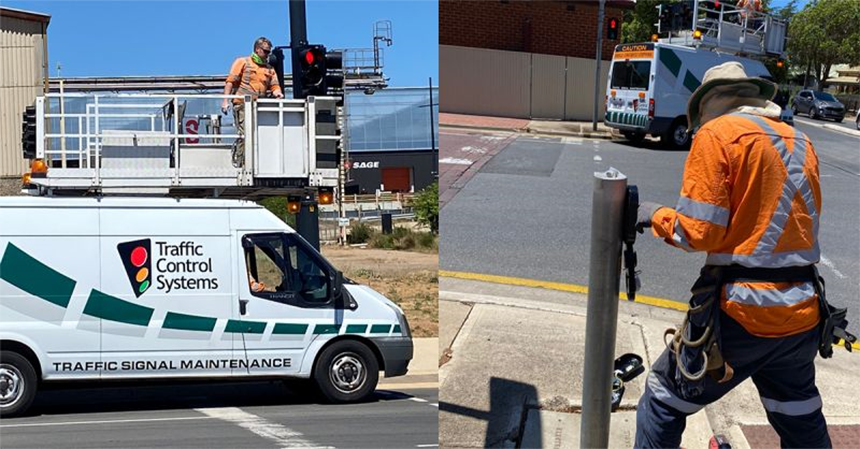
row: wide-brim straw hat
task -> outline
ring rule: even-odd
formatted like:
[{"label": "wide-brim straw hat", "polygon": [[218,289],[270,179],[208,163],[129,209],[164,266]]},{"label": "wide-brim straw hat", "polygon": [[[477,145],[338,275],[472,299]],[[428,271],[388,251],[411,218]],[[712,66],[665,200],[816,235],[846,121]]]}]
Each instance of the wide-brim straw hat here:
[{"label": "wide-brim straw hat", "polygon": [[748,77],[741,63],[734,61],[730,61],[714,67],[706,71],[702,83],[693,93],[688,102],[687,109],[688,125],[690,130],[694,129],[700,125],[701,114],[700,107],[702,98],[713,89],[718,87],[746,83],[752,84],[760,89],[756,98],[767,100],[772,100],[777,93],[777,86],[773,82],[757,77]]}]

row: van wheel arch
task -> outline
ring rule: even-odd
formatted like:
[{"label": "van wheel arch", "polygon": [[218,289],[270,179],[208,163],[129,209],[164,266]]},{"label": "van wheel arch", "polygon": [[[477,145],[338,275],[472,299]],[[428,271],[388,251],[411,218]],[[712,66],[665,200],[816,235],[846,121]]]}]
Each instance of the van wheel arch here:
[{"label": "van wheel arch", "polygon": [[35,352],[27,345],[14,340],[0,340],[0,348],[4,351],[13,352],[18,354],[27,359],[33,367],[36,372],[37,381],[41,382],[43,373],[39,359]]}]

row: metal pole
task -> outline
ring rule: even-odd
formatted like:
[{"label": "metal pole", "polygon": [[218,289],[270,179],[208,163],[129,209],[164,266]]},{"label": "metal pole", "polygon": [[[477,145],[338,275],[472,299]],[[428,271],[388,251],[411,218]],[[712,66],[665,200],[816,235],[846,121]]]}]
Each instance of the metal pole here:
[{"label": "metal pole", "polygon": [[580,448],[608,448],[611,407],[611,389],[616,336],[620,281],[623,210],[627,184],[627,177],[611,167],[608,171],[595,173],[592,212],[590,261],[583,384]]},{"label": "metal pole", "polygon": [[597,31],[597,46],[596,57],[595,80],[594,94],[593,117],[593,121],[592,125],[593,131],[597,131],[598,104],[600,91],[600,73],[602,58],[602,46],[603,26],[604,20],[605,0],[600,0],[599,5]]},{"label": "metal pole", "polygon": [[438,153],[436,152],[435,143],[434,119],[433,110],[433,98],[432,81],[432,77],[428,77],[429,83],[428,89],[429,95],[430,125],[431,151],[433,155],[434,166],[433,167],[433,173],[438,179]]},{"label": "metal pole", "polygon": [[314,192],[305,192],[302,197],[300,204],[300,209],[296,216],[296,231],[312,246],[318,251],[320,250],[319,228],[318,209],[318,204]]},{"label": "metal pole", "polygon": [[300,98],[301,90],[301,76],[295,76],[300,71],[296,70],[300,67],[299,54],[298,50],[303,46],[307,44],[306,19],[305,0],[289,0],[290,29],[291,39],[290,48],[291,46],[292,76],[293,98]]}]

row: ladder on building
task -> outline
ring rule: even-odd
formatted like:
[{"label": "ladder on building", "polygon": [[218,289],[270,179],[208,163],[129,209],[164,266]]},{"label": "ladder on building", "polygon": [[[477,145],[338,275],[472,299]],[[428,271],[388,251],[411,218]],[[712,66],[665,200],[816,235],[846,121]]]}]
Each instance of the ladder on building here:
[{"label": "ladder on building", "polygon": [[690,29],[682,30],[678,35],[660,39],[660,42],[708,49],[745,56],[774,57],[781,58],[785,56],[788,21],[761,12],[745,10],[729,4],[712,0],[692,0],[692,25]]},{"label": "ladder on building", "polygon": [[[342,97],[310,97],[306,99],[253,99],[245,96],[243,108],[245,118],[244,135],[239,135],[231,116],[221,116],[221,101],[244,98],[234,95],[151,94],[49,94],[36,100],[36,157],[47,170],[31,173],[29,193],[37,195],[165,195],[187,197],[221,197],[250,199],[303,191],[308,188],[333,188],[337,186],[340,168]],[[244,160],[234,161],[233,152],[244,143]]]}]

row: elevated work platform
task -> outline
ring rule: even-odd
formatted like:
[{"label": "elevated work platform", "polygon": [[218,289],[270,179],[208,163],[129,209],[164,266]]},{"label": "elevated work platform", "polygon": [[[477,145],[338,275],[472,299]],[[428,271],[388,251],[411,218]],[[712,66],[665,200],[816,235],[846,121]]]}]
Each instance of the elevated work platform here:
[{"label": "elevated work platform", "polygon": [[[660,39],[660,42],[715,50],[723,52],[747,56],[774,57],[785,57],[788,22],[768,14],[739,8],[724,2],[719,2],[719,7],[715,7],[713,0],[694,0],[693,5],[693,20],[691,29],[682,31],[673,36]],[[701,32],[700,37],[696,37],[695,31]]]},{"label": "elevated work platform", "polygon": [[[246,198],[284,193],[309,187],[335,187],[338,181],[340,160],[340,97],[311,97],[306,100],[244,99],[240,107],[245,116],[243,133],[238,131],[232,113],[223,116],[219,108],[223,99],[237,100],[243,97],[218,95],[155,95],[133,94],[108,95],[76,94],[64,95],[50,94],[36,101],[36,158],[44,160],[48,168],[47,173],[33,173],[31,180],[33,194],[70,195],[101,194],[242,197]],[[243,145],[245,149],[243,159],[234,156]]]}]

